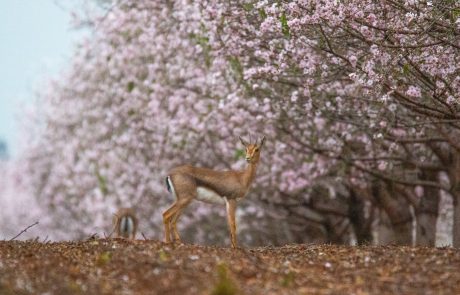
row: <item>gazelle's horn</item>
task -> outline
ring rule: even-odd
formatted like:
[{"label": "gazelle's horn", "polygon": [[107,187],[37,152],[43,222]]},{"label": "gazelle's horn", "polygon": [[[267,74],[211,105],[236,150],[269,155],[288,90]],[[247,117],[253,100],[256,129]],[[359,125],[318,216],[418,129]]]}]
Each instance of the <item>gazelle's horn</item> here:
[{"label": "gazelle's horn", "polygon": [[239,137],[239,138],[241,142],[243,145],[244,146],[245,146],[246,148],[247,144],[244,139],[240,136]]},{"label": "gazelle's horn", "polygon": [[260,143],[260,147],[262,147],[265,141],[266,138],[267,137],[263,136]]}]

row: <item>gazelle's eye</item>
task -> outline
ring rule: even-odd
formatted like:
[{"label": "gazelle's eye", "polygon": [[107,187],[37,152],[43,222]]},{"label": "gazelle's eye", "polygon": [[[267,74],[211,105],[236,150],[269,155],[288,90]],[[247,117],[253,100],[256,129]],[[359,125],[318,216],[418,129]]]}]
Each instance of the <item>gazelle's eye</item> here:
[{"label": "gazelle's eye", "polygon": [[259,148],[255,148],[255,152],[258,152],[259,150]]}]

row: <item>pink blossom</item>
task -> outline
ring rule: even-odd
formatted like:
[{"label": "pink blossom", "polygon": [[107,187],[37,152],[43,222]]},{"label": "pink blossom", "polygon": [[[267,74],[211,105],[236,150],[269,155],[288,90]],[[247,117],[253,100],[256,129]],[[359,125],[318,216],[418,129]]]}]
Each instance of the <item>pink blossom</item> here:
[{"label": "pink blossom", "polygon": [[407,95],[413,97],[421,97],[421,89],[418,87],[414,86],[410,85],[412,86],[409,86],[407,91],[406,92]]}]

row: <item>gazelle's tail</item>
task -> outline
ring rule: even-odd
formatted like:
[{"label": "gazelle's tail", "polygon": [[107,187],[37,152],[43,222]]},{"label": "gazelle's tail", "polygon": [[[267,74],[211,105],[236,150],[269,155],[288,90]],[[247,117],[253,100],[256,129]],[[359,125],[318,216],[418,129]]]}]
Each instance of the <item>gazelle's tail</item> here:
[{"label": "gazelle's tail", "polygon": [[167,176],[165,179],[166,185],[168,192],[172,193],[171,184],[170,176]]}]

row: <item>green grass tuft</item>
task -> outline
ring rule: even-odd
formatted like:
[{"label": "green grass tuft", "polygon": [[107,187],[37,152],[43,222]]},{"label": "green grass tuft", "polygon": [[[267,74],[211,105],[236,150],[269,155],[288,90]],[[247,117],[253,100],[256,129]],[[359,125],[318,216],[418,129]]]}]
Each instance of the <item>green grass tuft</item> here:
[{"label": "green grass tuft", "polygon": [[226,265],[222,263],[217,266],[217,268],[218,280],[211,293],[211,295],[233,295],[238,293],[238,290],[235,284],[228,276],[228,270]]},{"label": "green grass tuft", "polygon": [[97,265],[101,266],[106,264],[110,261],[112,257],[112,253],[107,251],[102,253],[101,253],[97,259]]},{"label": "green grass tuft", "polygon": [[290,271],[286,274],[285,274],[281,280],[281,285],[284,287],[288,287],[292,285],[295,279],[295,273],[291,271]]}]

